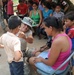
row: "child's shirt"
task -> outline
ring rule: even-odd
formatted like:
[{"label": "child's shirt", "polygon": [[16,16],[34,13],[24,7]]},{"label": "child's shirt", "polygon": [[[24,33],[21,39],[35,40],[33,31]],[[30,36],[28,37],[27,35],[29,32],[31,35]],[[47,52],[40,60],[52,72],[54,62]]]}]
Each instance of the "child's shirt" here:
[{"label": "child's shirt", "polygon": [[[10,32],[8,32],[4,34],[0,37],[0,44],[3,44],[4,45],[4,49],[7,55],[8,61],[10,64],[13,60],[14,62],[15,51],[21,51],[21,44],[19,38],[17,36]],[[23,61],[23,57],[21,57],[21,59],[17,62]]]},{"label": "child's shirt", "polygon": [[13,1],[11,0],[9,0],[7,4],[7,14],[10,15],[14,14],[13,7]]},{"label": "child's shirt", "polygon": [[26,13],[28,10],[28,6],[24,3],[21,5],[20,3],[17,7],[17,8],[19,15],[26,15],[28,13]]},{"label": "child's shirt", "polygon": [[64,13],[62,12],[55,12],[57,11],[53,12],[53,16],[57,18],[57,19],[61,19],[62,20],[64,16]]},{"label": "child's shirt", "polygon": [[74,26],[72,26],[69,30],[68,32],[68,36],[71,38],[72,42],[72,51],[74,48]]}]

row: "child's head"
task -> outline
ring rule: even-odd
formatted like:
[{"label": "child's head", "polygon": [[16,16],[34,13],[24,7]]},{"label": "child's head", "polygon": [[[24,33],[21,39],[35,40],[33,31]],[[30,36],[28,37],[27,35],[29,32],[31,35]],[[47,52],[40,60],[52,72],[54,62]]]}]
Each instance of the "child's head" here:
[{"label": "child's head", "polygon": [[61,11],[61,7],[60,4],[56,4],[55,10],[56,12],[60,12]]},{"label": "child's head", "polygon": [[8,25],[9,29],[13,30],[16,29],[16,28],[21,26],[21,19],[17,16],[12,15],[8,20]]},{"label": "child's head", "polygon": [[68,27],[70,27],[74,25],[74,11],[72,11],[68,12],[65,16],[65,25]]},{"label": "child's head", "polygon": [[31,19],[28,17],[24,17],[22,21],[21,30],[21,31],[26,32],[28,32],[32,27]]},{"label": "child's head", "polygon": [[37,10],[38,9],[38,5],[40,5],[36,2],[33,2],[33,6],[32,4],[33,10]]}]

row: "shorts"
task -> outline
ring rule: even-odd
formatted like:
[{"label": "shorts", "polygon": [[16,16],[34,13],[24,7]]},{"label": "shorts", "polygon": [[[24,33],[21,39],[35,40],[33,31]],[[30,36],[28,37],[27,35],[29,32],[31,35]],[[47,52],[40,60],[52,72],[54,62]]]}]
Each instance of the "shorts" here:
[{"label": "shorts", "polygon": [[[37,62],[38,63],[35,63],[36,68],[37,66],[37,72],[42,75],[50,75],[54,72],[56,71],[52,68],[52,67],[45,64],[41,62]],[[47,51],[42,52],[39,56],[36,57],[41,57],[45,59],[48,59],[48,53],[50,52]],[[59,70],[55,73],[58,74],[64,71],[65,70]]]}]

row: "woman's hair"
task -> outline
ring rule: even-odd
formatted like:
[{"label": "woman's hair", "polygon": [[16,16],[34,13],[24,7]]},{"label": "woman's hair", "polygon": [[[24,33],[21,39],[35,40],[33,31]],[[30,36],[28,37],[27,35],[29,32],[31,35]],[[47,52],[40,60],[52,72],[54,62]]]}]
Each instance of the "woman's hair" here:
[{"label": "woman's hair", "polygon": [[38,6],[40,4],[36,2],[34,2],[32,3]]},{"label": "woman's hair", "polygon": [[33,1],[32,0],[28,0],[28,4],[29,2],[32,6],[33,5]]},{"label": "woman's hair", "polygon": [[21,19],[17,16],[12,15],[8,20],[8,25],[9,29],[14,29],[21,25]]},{"label": "woman's hair", "polygon": [[51,6],[49,2],[45,1],[43,3],[44,7],[45,6],[49,9],[51,9]]},{"label": "woman's hair", "polygon": [[72,21],[74,20],[74,11],[72,11],[68,12],[65,16],[64,19],[68,19]]},{"label": "woman's hair", "polygon": [[62,21],[57,19],[58,18],[53,17],[49,17],[44,20],[45,26],[50,27],[50,26],[55,28],[55,29],[59,31],[63,31],[63,28]]}]

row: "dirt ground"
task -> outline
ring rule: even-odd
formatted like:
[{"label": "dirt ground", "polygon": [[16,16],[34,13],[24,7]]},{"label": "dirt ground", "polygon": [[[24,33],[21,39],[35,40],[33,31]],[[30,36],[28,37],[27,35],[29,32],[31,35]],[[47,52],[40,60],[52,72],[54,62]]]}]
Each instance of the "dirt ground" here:
[{"label": "dirt ground", "polygon": [[[0,57],[0,75],[10,75],[9,68],[7,61],[7,57],[5,52],[4,49],[1,48],[0,51],[1,56]],[[34,40],[33,44],[28,44],[28,48],[37,48],[37,49],[45,44],[47,40],[45,39],[41,39],[40,41],[36,35],[34,38]],[[3,31],[0,25],[0,37],[3,33]],[[31,73],[32,71],[32,75],[37,75],[32,69]]]}]

